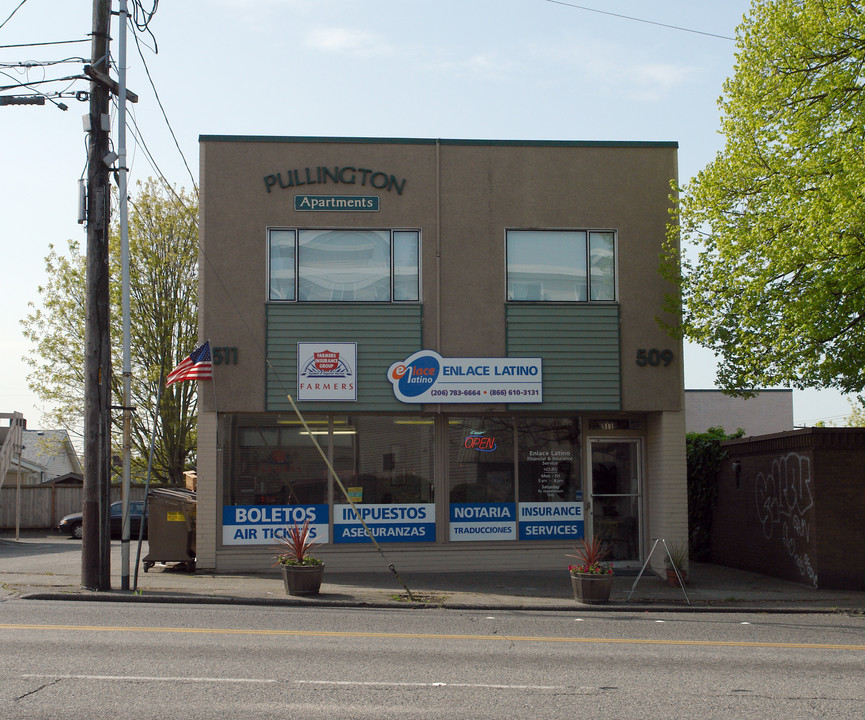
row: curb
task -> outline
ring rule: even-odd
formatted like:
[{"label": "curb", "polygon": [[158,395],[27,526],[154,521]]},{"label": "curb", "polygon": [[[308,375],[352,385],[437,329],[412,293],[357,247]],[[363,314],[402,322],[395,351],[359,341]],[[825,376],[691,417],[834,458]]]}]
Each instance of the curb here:
[{"label": "curb", "polygon": [[193,597],[162,593],[131,594],[125,591],[109,593],[71,592],[37,592],[19,596],[22,600],[32,600],[104,602],[225,605],[287,607],[352,608],[426,610],[552,612],[616,612],[760,614],[865,614],[865,608],[837,607],[743,605],[679,604],[613,601],[605,604],[554,604],[550,605],[452,602],[447,600],[440,602],[408,602],[360,600],[329,600],[325,598],[254,598],[205,595]]}]

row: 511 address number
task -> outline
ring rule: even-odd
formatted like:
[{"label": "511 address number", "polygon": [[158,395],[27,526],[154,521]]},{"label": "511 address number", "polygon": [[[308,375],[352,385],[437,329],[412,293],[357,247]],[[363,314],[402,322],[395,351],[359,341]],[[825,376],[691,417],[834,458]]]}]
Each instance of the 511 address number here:
[{"label": "511 address number", "polygon": [[660,350],[655,348],[650,349],[638,349],[636,353],[636,365],[640,367],[653,366],[651,367],[662,366],[666,367],[670,365],[674,358],[673,350],[667,349]]}]

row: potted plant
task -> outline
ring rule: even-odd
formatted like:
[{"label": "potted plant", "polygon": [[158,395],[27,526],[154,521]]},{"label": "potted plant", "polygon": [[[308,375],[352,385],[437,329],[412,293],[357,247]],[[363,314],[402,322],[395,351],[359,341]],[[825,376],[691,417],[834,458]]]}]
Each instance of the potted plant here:
[{"label": "potted plant", "polygon": [[666,576],[668,584],[674,587],[679,587],[679,582],[676,573],[677,568],[683,583],[688,584],[688,570],[689,548],[687,542],[680,543],[671,543],[668,547],[668,553],[665,557]]},{"label": "potted plant", "polygon": [[568,565],[575,599],[579,602],[592,604],[608,602],[611,593],[613,580],[613,569],[611,563],[602,562],[603,558],[609,554],[610,550],[600,538],[596,536],[589,540],[583,540],[581,547],[576,548],[576,554],[567,556],[576,558],[579,563]]},{"label": "potted plant", "polygon": [[284,537],[279,539],[282,551],[276,556],[277,564],[281,567],[286,591],[288,595],[313,595],[319,593],[323,576],[324,566],[323,561],[310,555],[309,551],[314,543],[314,537],[309,525],[309,519],[301,527],[297,523],[287,529]]}]

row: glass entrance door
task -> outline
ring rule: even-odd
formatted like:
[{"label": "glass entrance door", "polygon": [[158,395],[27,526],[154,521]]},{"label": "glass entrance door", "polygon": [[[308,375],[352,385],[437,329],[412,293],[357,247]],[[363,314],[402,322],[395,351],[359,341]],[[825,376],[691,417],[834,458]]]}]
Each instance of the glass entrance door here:
[{"label": "glass entrance door", "polygon": [[639,440],[614,440],[592,439],[590,443],[591,481],[591,506],[589,511],[593,534],[599,537],[612,549],[608,559],[619,561],[640,561],[640,542],[641,446]]}]

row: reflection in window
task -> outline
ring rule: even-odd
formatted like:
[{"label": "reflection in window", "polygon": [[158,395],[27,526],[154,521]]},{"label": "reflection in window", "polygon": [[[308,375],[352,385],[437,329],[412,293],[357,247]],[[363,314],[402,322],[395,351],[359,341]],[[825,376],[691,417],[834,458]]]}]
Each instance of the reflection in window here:
[{"label": "reflection in window", "polygon": [[[420,503],[433,501],[433,419],[413,416],[379,416],[311,415],[305,417],[311,433],[326,453],[332,448],[331,462],[355,503]],[[225,488],[224,501],[226,505],[271,505],[324,504],[328,502],[328,468],[302,424],[295,418],[264,417],[259,415],[231,415],[225,419],[225,434],[231,439],[224,456]],[[335,503],[347,502],[335,482],[332,490]]]},{"label": "reflection in window", "polygon": [[420,301],[419,281],[420,235],[417,230],[312,230],[268,229],[269,276],[269,296],[270,301],[335,302],[363,302]]},{"label": "reflection in window", "polygon": [[419,260],[418,233],[414,231],[398,231],[393,233],[393,253],[394,301],[419,301]]},{"label": "reflection in window", "polygon": [[310,231],[300,230],[298,242],[298,300],[303,301],[390,301],[390,266],[389,233],[377,231]]},{"label": "reflection in window", "polygon": [[258,416],[228,416],[226,420],[226,432],[231,439],[229,451],[224,454],[225,470],[225,505],[261,505],[322,504],[327,502],[327,468],[300,423],[282,425],[274,420],[264,420]]},{"label": "reflection in window", "polygon": [[507,271],[507,300],[513,301],[581,302],[586,301],[615,300],[615,233],[611,231],[553,230],[509,230],[506,237]]},{"label": "reflection in window", "polygon": [[573,502],[582,500],[582,492],[580,455],[579,424],[577,418],[517,418],[519,466],[519,501],[524,502]]},{"label": "reflection in window", "polygon": [[295,300],[295,232],[288,230],[273,230],[269,236],[269,263],[270,285],[269,296],[271,300]]},{"label": "reflection in window", "polygon": [[615,238],[613,232],[591,232],[589,250],[591,273],[591,300],[610,301],[615,299]]},{"label": "reflection in window", "polygon": [[514,420],[508,417],[471,417],[467,418],[450,418],[449,423],[449,463],[450,503],[515,502],[514,479]]},{"label": "reflection in window", "polygon": [[[334,452],[334,468],[355,503],[372,504],[413,503],[431,502],[433,498],[433,419],[420,417],[346,416],[347,424],[352,430],[352,447]],[[334,490],[336,503],[347,502],[337,486]]]}]

